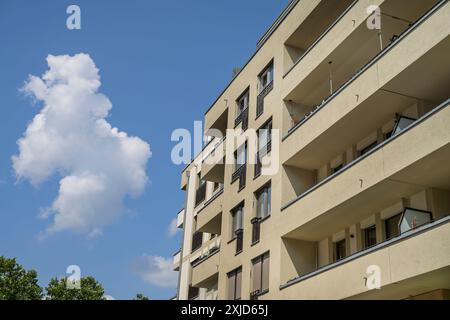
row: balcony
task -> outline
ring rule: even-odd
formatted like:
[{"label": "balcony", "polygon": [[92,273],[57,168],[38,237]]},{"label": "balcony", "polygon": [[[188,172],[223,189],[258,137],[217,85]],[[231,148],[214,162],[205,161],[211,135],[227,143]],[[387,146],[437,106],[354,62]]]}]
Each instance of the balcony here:
[{"label": "balcony", "polygon": [[[450,288],[450,279],[448,275],[450,271],[450,240],[448,236],[450,232],[450,215],[437,221],[423,225],[404,233],[397,237],[356,253],[341,260],[304,274],[280,285],[280,299],[286,299],[379,299],[403,299],[435,290]],[[376,266],[380,268],[381,282],[381,290],[369,290],[366,285],[367,271],[368,266]],[[313,266],[315,257],[313,253],[310,258]],[[285,259],[282,263],[289,263]]]},{"label": "balcony", "polygon": [[228,119],[229,107],[227,101],[224,102],[218,98],[218,100],[209,108],[205,114],[205,132],[207,136],[210,129],[218,130],[222,133],[222,137],[226,135],[226,131],[228,127]]},{"label": "balcony", "polygon": [[175,271],[179,271],[179,269],[181,262],[181,250],[178,250],[173,256],[173,265],[172,269]]},{"label": "balcony", "polygon": [[198,212],[197,217],[197,229],[201,232],[209,233],[214,234],[220,234],[221,232],[222,204],[223,206],[223,186],[221,186],[212,196],[209,200],[206,201],[202,209]]},{"label": "balcony", "polygon": [[[447,100],[398,134],[391,137],[354,161],[299,195],[282,207],[282,212],[285,216],[282,226],[285,234],[306,240],[319,238],[333,232],[334,228],[342,228],[356,220],[374,212],[378,212],[398,198],[406,197],[418,191],[425,186],[434,187],[446,190],[450,190],[450,167],[441,165],[450,159],[450,133],[448,129],[450,121],[450,100]],[[286,188],[283,193],[287,192]]]},{"label": "balcony", "polygon": [[[337,154],[351,143],[369,132],[410,105],[416,103],[422,104],[425,109],[435,106],[449,97],[448,89],[446,84],[450,82],[450,75],[447,71],[450,67],[450,58],[448,54],[450,47],[449,31],[450,25],[446,17],[450,11],[448,3],[441,9],[425,18],[424,22],[399,39],[396,46],[387,48],[384,55],[368,67],[330,100],[304,120],[292,131],[284,137],[281,149],[282,163],[312,170],[318,164],[322,164]],[[436,30],[447,30],[443,32],[436,32]]]},{"label": "balcony", "polygon": [[[446,1],[428,0],[423,1],[417,0],[408,1],[402,0],[385,0],[380,7],[382,14],[382,32],[371,30],[367,27],[366,23],[362,23],[353,30],[349,36],[334,48],[332,52],[321,61],[310,73],[304,72],[303,80],[293,82],[292,88],[286,81],[284,118],[283,133],[290,134],[309,120],[314,115],[335,99],[354,82],[359,78],[365,78],[367,73],[379,74],[374,83],[369,79],[360,79],[368,85],[361,91],[353,94],[352,100],[346,100],[345,104],[353,103],[355,95],[359,101],[364,99],[367,91],[387,80],[384,75],[394,76],[391,71],[401,70],[427,50],[423,49],[431,48],[448,35],[448,30],[442,27],[437,20],[442,19],[441,23],[446,24]],[[397,53],[403,49],[396,48],[403,42],[408,42],[413,46],[419,46],[417,51],[407,48],[404,60]],[[388,53],[395,59],[395,63],[382,63]],[[435,28],[425,34],[423,29],[432,29],[431,24],[435,24]],[[424,35],[418,42],[414,42],[419,35]],[[376,69],[385,66],[385,71]],[[428,38],[431,33],[432,37]]]},{"label": "balcony", "polygon": [[204,245],[201,251],[202,255],[192,262],[192,284],[194,287],[205,288],[211,288],[218,283],[217,282],[218,275],[219,257],[221,237],[215,237]]},{"label": "balcony", "polygon": [[176,224],[177,228],[181,229],[183,228],[184,220],[184,216],[185,212],[184,208],[182,209],[181,209],[177,215],[177,220]]},{"label": "balcony", "polygon": [[202,168],[201,172],[203,181],[210,181],[224,184],[225,161],[226,151],[226,135],[220,139],[216,138],[216,141],[212,142],[214,146],[208,154],[204,158],[202,164]]},{"label": "balcony", "polygon": [[306,18],[296,30],[288,39],[284,45],[284,73],[286,74],[300,62],[304,56],[308,54],[314,47],[340,20],[356,3],[358,1],[350,0],[343,0],[341,1],[320,1],[313,9]]}]

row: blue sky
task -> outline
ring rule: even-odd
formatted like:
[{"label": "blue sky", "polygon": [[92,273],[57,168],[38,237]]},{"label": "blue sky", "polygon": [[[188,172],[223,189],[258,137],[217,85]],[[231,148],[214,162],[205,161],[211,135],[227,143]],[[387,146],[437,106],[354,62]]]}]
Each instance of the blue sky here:
[{"label": "blue sky", "polygon": [[[51,276],[64,276],[67,266],[75,264],[81,267],[82,275],[92,275],[103,283],[107,294],[119,299],[130,299],[139,291],[155,299],[165,299],[175,295],[175,288],[166,287],[146,281],[135,272],[136,259],[144,255],[170,258],[179,247],[180,234],[170,238],[168,231],[170,223],[184,203],[184,194],[179,189],[180,167],[171,163],[170,153],[174,144],[170,140],[171,132],[178,127],[193,130],[193,120],[201,120],[205,111],[231,78],[232,69],[245,63],[254,50],[256,42],[289,0],[167,1],[34,1],[2,0],[0,6],[0,255],[18,258],[21,265],[38,270],[41,285],[46,285]],[[43,239],[39,237],[52,221],[37,218],[41,209],[49,207],[58,195],[61,175],[55,174],[35,188],[27,180],[17,181],[10,157],[19,153],[17,141],[24,133],[28,125],[42,107],[42,103],[33,104],[31,99],[19,91],[30,74],[40,76],[48,69],[46,55],[73,55],[78,53],[88,53],[99,69],[102,84],[99,91],[107,96],[113,105],[107,121],[132,136],[136,136],[150,144],[152,155],[145,168],[150,181],[137,199],[125,198],[125,211],[114,223],[103,228],[103,234],[94,238],[68,230],[55,233]],[[69,31],[66,27],[66,7],[74,3],[81,7],[82,29]]]}]

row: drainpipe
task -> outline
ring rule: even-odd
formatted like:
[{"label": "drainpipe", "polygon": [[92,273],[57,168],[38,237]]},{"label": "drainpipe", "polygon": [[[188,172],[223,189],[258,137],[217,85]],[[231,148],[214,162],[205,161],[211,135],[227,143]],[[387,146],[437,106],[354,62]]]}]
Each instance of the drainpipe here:
[{"label": "drainpipe", "polygon": [[187,181],[186,189],[185,202],[184,209],[183,224],[183,228],[182,243],[180,253],[180,262],[178,278],[177,295],[177,300],[179,300],[180,290],[181,280],[183,261],[183,255],[184,245],[186,220],[187,212],[187,204],[189,192],[190,174],[190,170],[186,171]]}]

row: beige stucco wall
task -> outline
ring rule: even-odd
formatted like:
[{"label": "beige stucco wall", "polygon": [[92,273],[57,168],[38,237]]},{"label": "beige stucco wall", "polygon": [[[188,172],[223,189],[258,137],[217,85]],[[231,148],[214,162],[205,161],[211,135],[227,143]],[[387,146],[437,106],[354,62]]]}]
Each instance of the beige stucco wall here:
[{"label": "beige stucco wall", "polygon": [[[205,116],[205,129],[209,129],[226,112],[229,128],[233,128],[236,114],[235,101],[250,85],[249,128],[258,128],[272,117],[273,129],[280,129],[280,169],[274,176],[261,176],[254,179],[253,166],[247,165],[246,187],[239,191],[238,182],[231,183],[233,165],[222,166],[224,193],[206,207],[187,204],[190,220],[198,214],[199,224],[204,225],[221,211],[221,245],[220,252],[192,270],[189,264],[190,250],[185,250],[183,278],[185,287],[194,280],[197,284],[215,273],[218,278],[218,299],[226,298],[227,273],[242,265],[242,299],[249,299],[251,289],[251,260],[265,252],[270,251],[270,275],[269,292],[260,299],[347,298],[364,292],[362,277],[368,264],[375,263],[387,272],[383,278],[383,286],[449,265],[448,240],[441,238],[450,228],[446,225],[358,259],[282,290],[279,286],[290,279],[331,263],[333,241],[342,236],[348,239],[348,252],[354,253],[361,249],[361,228],[374,223],[377,227],[377,242],[383,242],[383,220],[399,212],[404,206],[404,197],[414,207],[431,209],[437,218],[450,214],[449,192],[439,179],[434,163],[448,158],[450,151],[450,108],[443,109],[285,209],[281,208],[314,185],[330,176],[330,169],[341,162],[349,163],[355,159],[357,149],[363,147],[373,140],[381,141],[382,134],[392,130],[394,111],[379,108],[384,114],[366,132],[350,133],[345,137],[350,143],[337,152],[315,159],[312,153],[309,169],[294,167],[296,154],[303,153],[307,159],[309,150],[327,150],[333,147],[333,140],[321,139],[338,124],[371,104],[364,104],[406,69],[414,65],[425,53],[447,41],[450,29],[450,4],[446,4],[366,71],[317,113],[285,139],[289,121],[284,100],[357,28],[363,25],[367,17],[366,8],[372,4],[381,4],[388,1],[360,0],[306,56],[285,76],[286,64],[293,64],[286,57],[284,43],[320,1],[313,0],[299,2],[268,40],[220,96]],[[251,219],[254,215],[254,192],[270,180],[272,187],[271,216],[261,223],[261,239],[256,245],[251,244]],[[265,99],[264,114],[256,118],[257,74],[274,59],[274,88]],[[245,201],[243,217],[244,235],[244,251],[236,255],[236,241],[231,238],[231,209]],[[202,161],[213,147],[209,146],[183,171],[181,184],[183,188],[187,186],[186,171],[203,171],[202,176],[219,167],[212,165],[203,165]],[[403,109],[405,115],[420,116],[432,106],[411,105]],[[414,246],[421,247],[419,259],[413,260]],[[185,231],[192,232],[192,224],[184,222]],[[189,248],[190,235],[184,238],[185,249]],[[424,169],[431,167],[432,176],[427,178]],[[441,176],[450,178],[448,170],[442,170]],[[195,195],[188,195],[188,203],[194,201]],[[428,259],[427,263],[416,265],[423,259]],[[430,245],[435,252],[425,250]],[[208,191],[207,200],[213,193]],[[217,264],[216,271],[211,267]]]}]

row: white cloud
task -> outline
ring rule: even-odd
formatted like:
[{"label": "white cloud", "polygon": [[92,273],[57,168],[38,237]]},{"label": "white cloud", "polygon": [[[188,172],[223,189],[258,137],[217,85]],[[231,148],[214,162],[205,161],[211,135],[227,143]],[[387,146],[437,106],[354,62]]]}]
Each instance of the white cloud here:
[{"label": "white cloud", "polygon": [[142,193],[148,180],[146,172],[146,165],[151,154],[149,144],[137,137],[133,137],[111,126],[106,120],[112,107],[109,98],[97,91],[101,85],[99,71],[88,54],[79,54],[72,56],[47,56],[48,70],[42,77],[30,76],[23,89],[25,93],[42,102],[44,106],[28,126],[22,138],[18,140],[19,154],[12,157],[14,170],[19,180],[24,179],[37,186],[56,174],[60,177],[59,193],[51,206],[40,215],[44,218],[53,217],[53,221],[46,233],[70,230],[94,236],[101,234],[102,227],[115,221],[123,211],[122,201],[128,196],[136,197]]},{"label": "white cloud", "polygon": [[176,288],[178,276],[177,272],[173,271],[172,266],[172,259],[159,256],[151,256],[145,254],[135,259],[133,266],[133,271],[137,274],[146,282],[152,285],[165,288]]},{"label": "white cloud", "polygon": [[179,229],[178,230],[177,223],[177,218],[174,218],[170,223],[170,224],[167,231],[169,237],[174,237],[177,233]]}]

